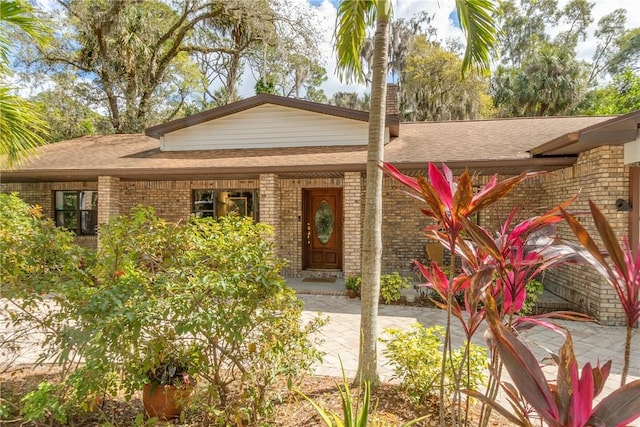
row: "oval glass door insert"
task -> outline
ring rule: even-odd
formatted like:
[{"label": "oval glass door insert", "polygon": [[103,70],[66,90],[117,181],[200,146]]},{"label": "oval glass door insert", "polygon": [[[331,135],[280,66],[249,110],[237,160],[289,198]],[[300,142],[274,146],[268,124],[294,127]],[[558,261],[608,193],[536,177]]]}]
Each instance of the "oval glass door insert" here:
[{"label": "oval glass door insert", "polygon": [[318,240],[324,245],[328,243],[333,233],[334,225],[334,214],[331,205],[326,200],[322,200],[318,205],[315,215],[315,229]]}]

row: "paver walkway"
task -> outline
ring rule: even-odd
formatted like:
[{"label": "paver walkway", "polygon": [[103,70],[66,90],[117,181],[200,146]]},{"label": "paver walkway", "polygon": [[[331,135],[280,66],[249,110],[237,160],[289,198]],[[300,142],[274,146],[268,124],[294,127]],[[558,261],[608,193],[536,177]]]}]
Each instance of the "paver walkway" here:
[{"label": "paver walkway", "polygon": [[[328,317],[329,321],[320,331],[323,341],[321,348],[326,354],[323,361],[316,368],[316,375],[340,376],[340,358],[348,376],[353,377],[357,368],[357,361],[359,344],[360,300],[334,295],[312,295],[299,293],[299,297],[305,304],[304,317],[309,320],[319,312]],[[602,364],[611,358],[613,362],[611,373],[600,398],[605,396],[618,387],[623,363],[624,346],[626,329],[622,327],[601,326],[595,323],[556,321],[571,332],[574,345],[574,350],[580,366],[587,362],[594,364],[600,360]],[[408,328],[411,324],[418,322],[427,327],[438,324],[445,325],[446,312],[436,309],[410,306],[392,305],[379,305],[378,332],[381,337],[385,328]],[[536,343],[554,351],[558,350],[563,342],[563,337],[556,333],[537,326],[523,336],[530,344],[534,353],[540,360],[547,354]],[[640,333],[635,329],[632,341],[632,360],[627,381],[640,378]],[[378,346],[381,379],[387,381],[392,380],[392,371],[382,354],[383,344]],[[454,318],[453,327],[454,346],[462,343],[463,338],[462,330]],[[481,329],[474,342],[484,345]],[[550,378],[554,374],[553,367],[546,367],[545,371]],[[632,426],[640,426],[637,420]]]}]

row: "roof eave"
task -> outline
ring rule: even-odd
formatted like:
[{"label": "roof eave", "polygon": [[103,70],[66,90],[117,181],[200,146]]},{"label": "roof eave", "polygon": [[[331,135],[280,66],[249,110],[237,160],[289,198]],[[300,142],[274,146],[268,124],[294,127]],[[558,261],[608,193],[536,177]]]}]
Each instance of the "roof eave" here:
[{"label": "roof eave", "polygon": [[[432,163],[445,163],[451,170],[458,171],[466,169],[477,172],[492,171],[488,173],[502,173],[499,171],[509,171],[509,173],[514,173],[545,171],[547,172],[560,169],[574,165],[577,159],[577,156],[564,156],[560,157],[534,157],[515,159],[502,159],[480,160],[466,161],[462,160],[446,161],[438,161]],[[430,162],[392,162],[394,166],[401,170],[412,170],[425,169]]]},{"label": "roof eave", "polygon": [[574,155],[602,145],[620,145],[635,140],[640,122],[640,110],[618,116],[590,126],[577,131],[562,135],[557,138],[530,150],[530,153],[535,156]]}]

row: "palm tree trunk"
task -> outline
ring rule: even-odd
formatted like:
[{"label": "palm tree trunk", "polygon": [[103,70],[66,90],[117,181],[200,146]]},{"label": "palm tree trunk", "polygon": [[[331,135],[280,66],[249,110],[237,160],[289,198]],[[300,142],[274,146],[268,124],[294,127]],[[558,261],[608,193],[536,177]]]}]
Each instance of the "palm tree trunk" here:
[{"label": "palm tree trunk", "polygon": [[386,87],[390,11],[389,0],[384,0],[378,5],[372,69],[371,103],[369,114],[369,131],[366,173],[366,189],[362,257],[361,341],[359,363],[356,381],[370,381],[373,386],[379,382],[377,367],[377,319],[380,285],[382,246],[382,190],[383,174],[380,166],[383,156],[385,135]]}]

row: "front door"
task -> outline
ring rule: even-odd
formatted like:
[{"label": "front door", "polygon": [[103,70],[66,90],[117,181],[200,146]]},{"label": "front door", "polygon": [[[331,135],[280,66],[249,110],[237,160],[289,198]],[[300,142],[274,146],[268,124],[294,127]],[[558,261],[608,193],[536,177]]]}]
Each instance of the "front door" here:
[{"label": "front door", "polygon": [[323,269],[340,270],[342,266],[342,188],[322,188],[320,189],[303,189],[303,269]]}]

